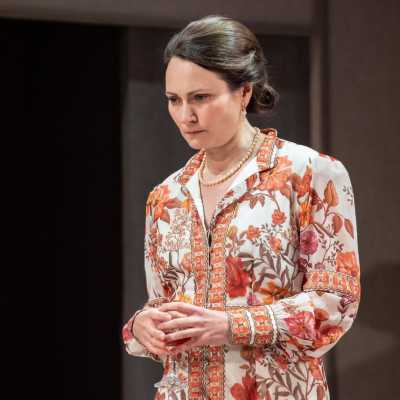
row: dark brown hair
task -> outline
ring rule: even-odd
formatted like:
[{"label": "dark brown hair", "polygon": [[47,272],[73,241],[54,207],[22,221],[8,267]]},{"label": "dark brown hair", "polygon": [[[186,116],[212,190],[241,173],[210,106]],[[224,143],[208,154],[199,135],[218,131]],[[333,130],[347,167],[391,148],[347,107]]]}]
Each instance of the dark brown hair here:
[{"label": "dark brown hair", "polygon": [[171,37],[164,51],[164,64],[166,68],[170,60],[175,56],[192,62],[219,75],[228,85],[231,92],[243,86],[246,81],[253,84],[252,96],[246,110],[251,113],[259,113],[273,109],[279,98],[279,94],[269,85],[266,67],[267,63],[263,51],[256,36],[243,24],[226,16],[216,15],[209,15],[191,22],[183,29]]}]

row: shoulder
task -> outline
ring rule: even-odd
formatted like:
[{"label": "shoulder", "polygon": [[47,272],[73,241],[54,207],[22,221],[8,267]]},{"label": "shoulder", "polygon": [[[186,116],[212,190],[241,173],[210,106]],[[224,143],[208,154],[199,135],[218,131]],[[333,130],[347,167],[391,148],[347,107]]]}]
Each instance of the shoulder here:
[{"label": "shoulder", "polygon": [[171,188],[171,189],[175,188],[180,185],[178,181],[179,176],[180,176],[184,169],[184,166],[171,173],[160,182],[156,187],[159,186],[167,186]]},{"label": "shoulder", "polygon": [[311,173],[313,181],[323,178],[335,180],[344,178],[349,180],[349,175],[346,167],[338,158],[318,151],[308,146],[280,138],[277,138],[277,145],[278,149],[277,153],[278,163],[280,158],[287,160],[291,167],[293,173],[302,176],[306,173]]},{"label": "shoulder", "polygon": [[163,180],[154,186],[150,191],[148,195],[147,202],[154,206],[159,200],[165,200],[177,197],[181,190],[182,186],[179,179],[185,171],[189,164],[199,153],[197,152],[191,157],[187,161],[182,167],[166,176]]},{"label": "shoulder", "polygon": [[147,202],[154,206],[154,200],[159,200],[166,197],[170,198],[171,192],[177,191],[180,186],[177,180],[178,177],[184,168],[182,167],[169,175],[165,178],[159,183],[154,186],[148,193]]}]

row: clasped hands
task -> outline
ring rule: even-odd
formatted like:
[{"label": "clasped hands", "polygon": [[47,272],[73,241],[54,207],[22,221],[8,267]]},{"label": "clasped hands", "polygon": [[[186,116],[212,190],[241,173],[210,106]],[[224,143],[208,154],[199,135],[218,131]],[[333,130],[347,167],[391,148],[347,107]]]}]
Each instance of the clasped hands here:
[{"label": "clasped hands", "polygon": [[[229,328],[228,318],[226,312],[207,309],[183,302],[172,302],[162,304],[160,307],[147,309],[137,315],[133,328],[134,336],[151,352],[159,356],[165,354],[176,354],[194,347],[205,345],[223,345],[229,342],[228,336]],[[174,345],[174,342],[183,339],[188,339],[183,343]]]}]

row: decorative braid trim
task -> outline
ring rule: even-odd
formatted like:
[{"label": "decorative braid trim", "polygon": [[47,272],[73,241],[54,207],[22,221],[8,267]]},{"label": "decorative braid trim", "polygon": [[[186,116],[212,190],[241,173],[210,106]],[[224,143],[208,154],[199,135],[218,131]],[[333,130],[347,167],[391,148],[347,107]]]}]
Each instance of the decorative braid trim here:
[{"label": "decorative braid trim", "polygon": [[252,334],[250,325],[246,310],[242,309],[243,310],[233,310],[227,312],[228,316],[229,325],[230,333],[230,343],[233,345],[249,345],[251,338]]},{"label": "decorative braid trim", "polygon": [[348,297],[352,298],[356,301],[360,299],[360,293],[361,291],[359,279],[348,274],[339,272],[325,271],[312,271],[305,274],[305,283],[303,286],[303,291],[313,291],[315,290],[331,292],[338,292],[343,294]]},{"label": "decorative braid trim", "polygon": [[275,316],[270,305],[266,305],[265,308],[266,308],[269,315],[272,326],[273,331],[272,334],[272,339],[270,345],[272,345],[276,343],[278,332],[276,320]]},{"label": "decorative braid trim", "polygon": [[255,336],[254,345],[263,346],[271,344],[273,337],[273,326],[271,320],[270,315],[265,307],[261,307],[257,306],[259,307],[254,307],[249,309],[252,318],[254,322],[255,328]]},{"label": "decorative braid trim", "polygon": [[251,331],[251,333],[249,345],[253,345],[254,344],[256,332],[255,327],[254,321],[250,312],[251,311],[245,310],[246,316],[248,320]]}]

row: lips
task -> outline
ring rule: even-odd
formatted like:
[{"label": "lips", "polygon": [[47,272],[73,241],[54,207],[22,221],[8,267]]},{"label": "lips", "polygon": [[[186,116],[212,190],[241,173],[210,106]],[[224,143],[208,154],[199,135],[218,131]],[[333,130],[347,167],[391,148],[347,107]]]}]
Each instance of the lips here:
[{"label": "lips", "polygon": [[195,131],[184,131],[185,134],[195,134],[203,132],[205,130],[199,130]]}]

